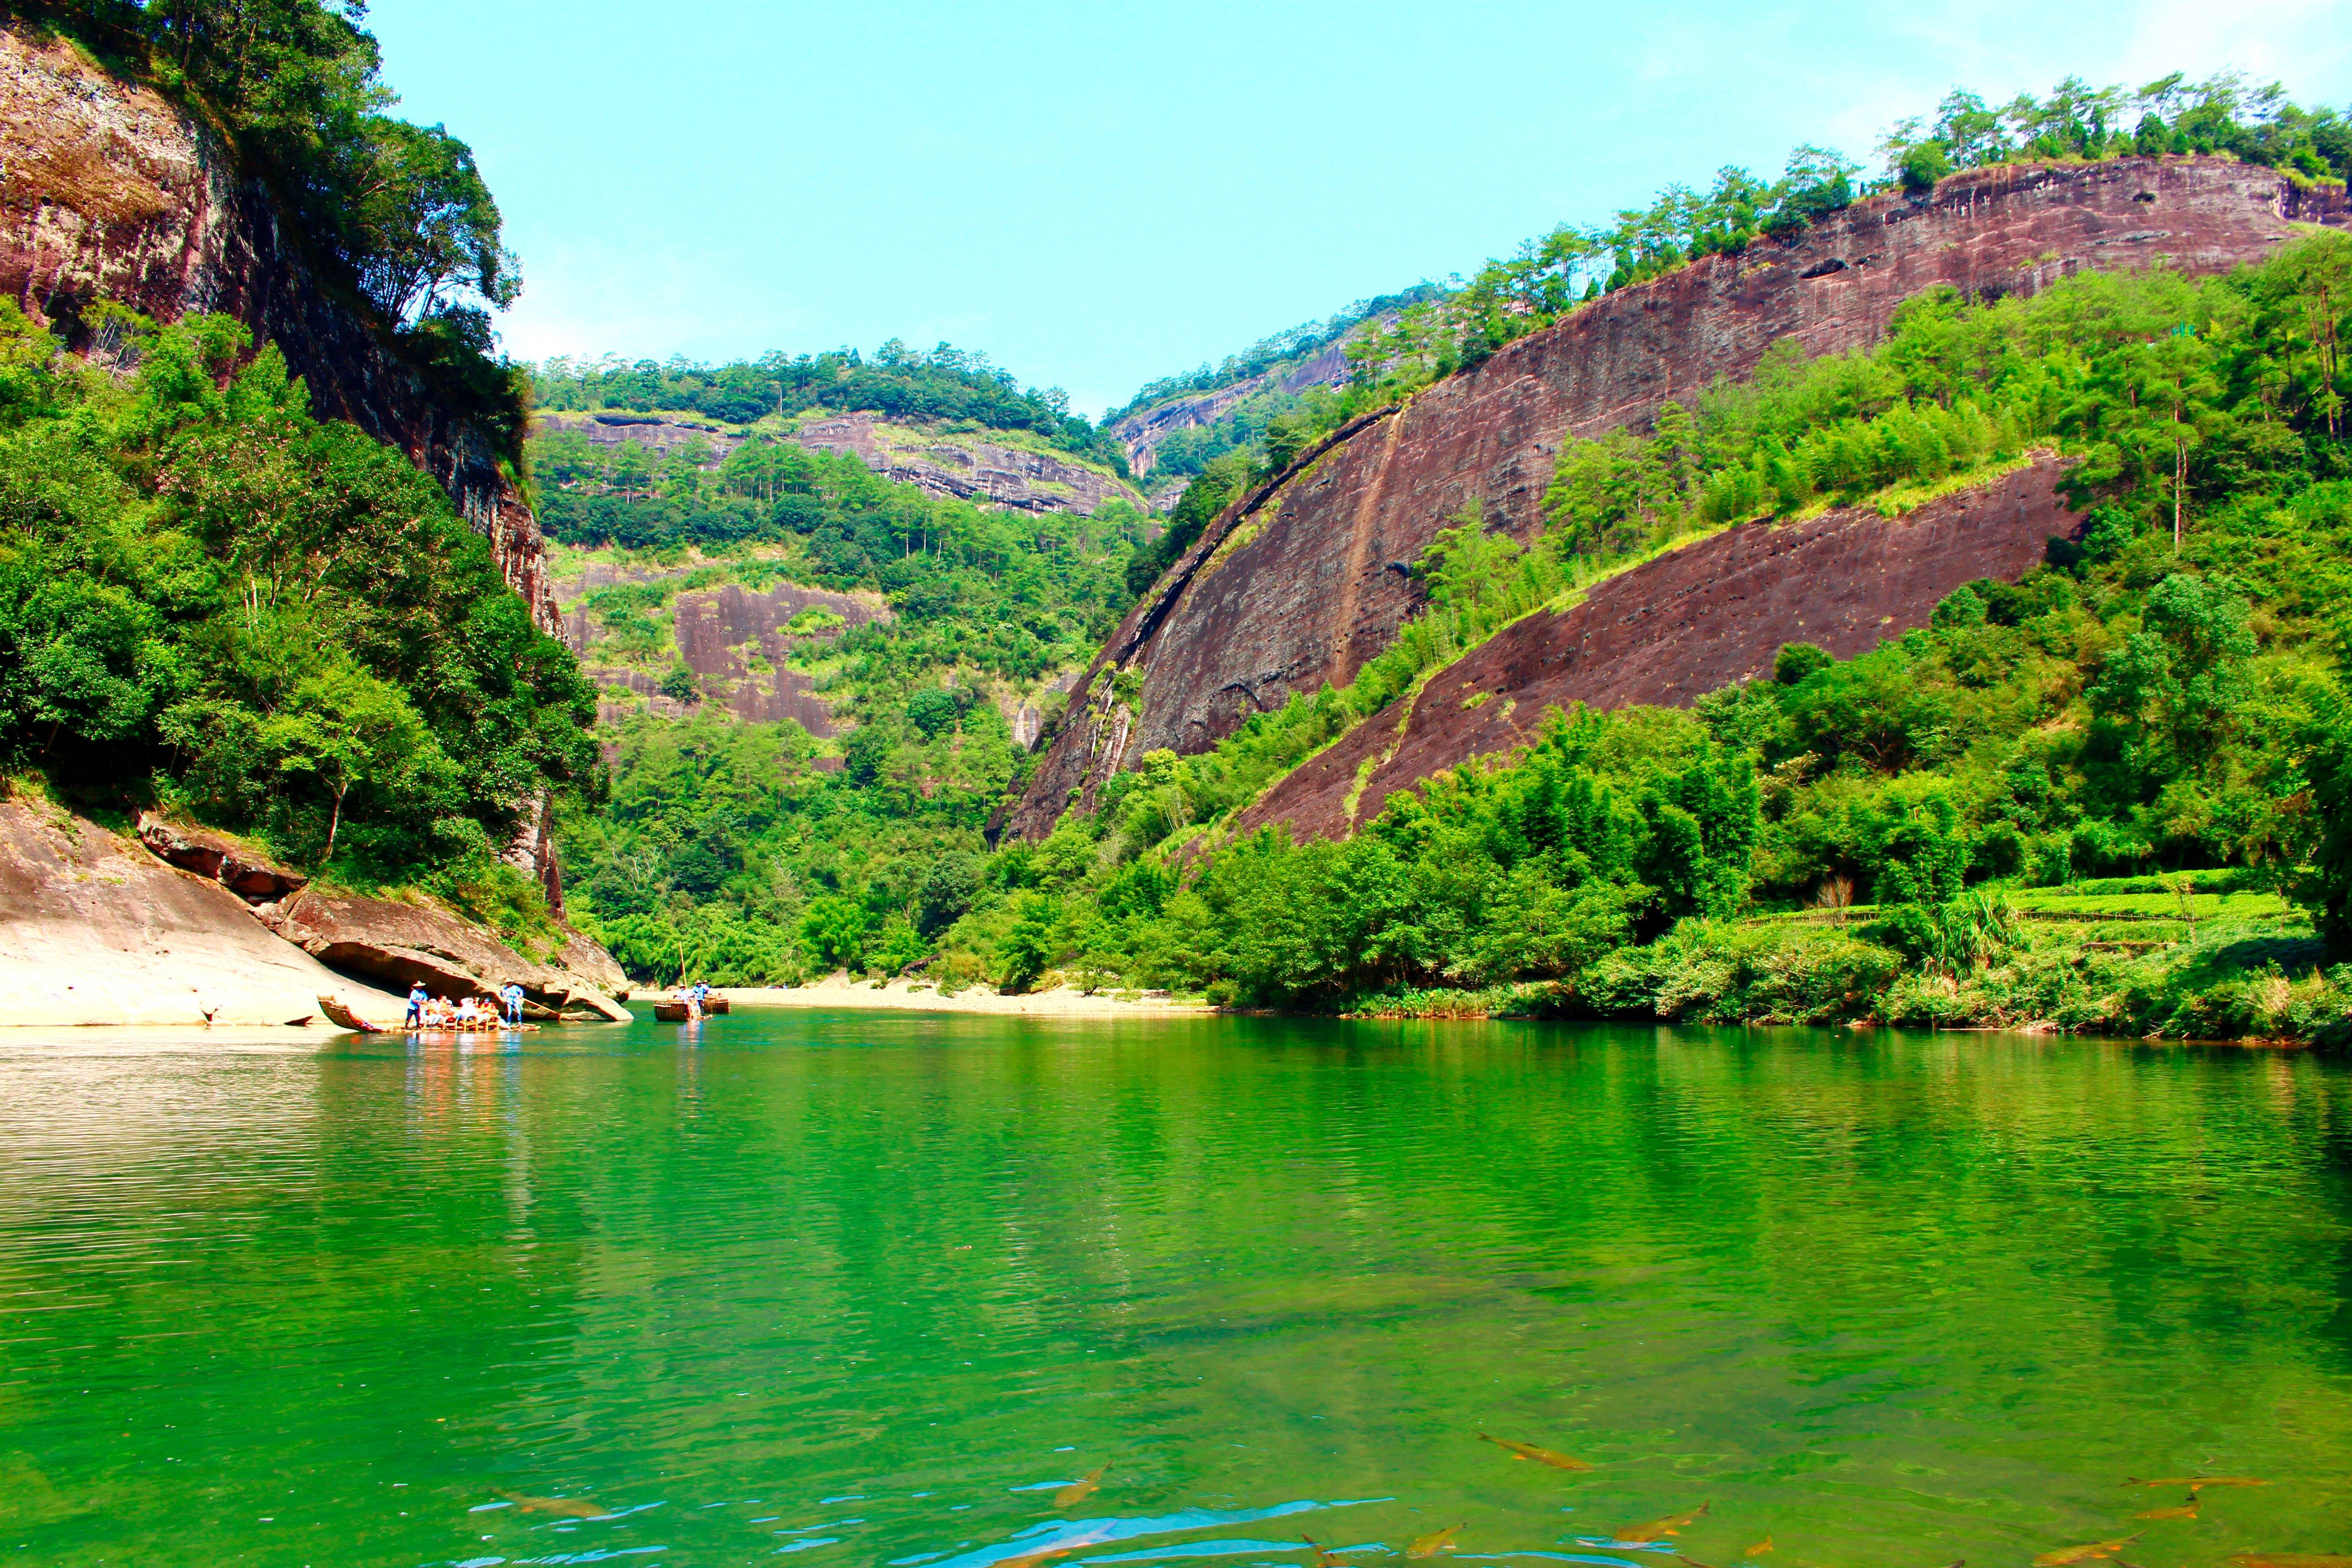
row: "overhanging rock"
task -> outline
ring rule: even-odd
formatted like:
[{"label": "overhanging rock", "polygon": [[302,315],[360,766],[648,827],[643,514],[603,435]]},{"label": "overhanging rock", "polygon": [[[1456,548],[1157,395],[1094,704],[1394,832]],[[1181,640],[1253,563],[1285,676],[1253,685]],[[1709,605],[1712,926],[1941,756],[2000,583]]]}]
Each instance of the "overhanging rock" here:
[{"label": "overhanging rock", "polygon": [[[263,923],[328,966],[368,976],[398,994],[420,982],[436,995],[491,994],[510,980],[520,985],[537,1016],[630,1022],[628,1011],[583,973],[525,957],[487,933],[439,909],[357,895],[305,891],[253,911]],[[578,938],[573,945],[582,952],[593,946]]]}]

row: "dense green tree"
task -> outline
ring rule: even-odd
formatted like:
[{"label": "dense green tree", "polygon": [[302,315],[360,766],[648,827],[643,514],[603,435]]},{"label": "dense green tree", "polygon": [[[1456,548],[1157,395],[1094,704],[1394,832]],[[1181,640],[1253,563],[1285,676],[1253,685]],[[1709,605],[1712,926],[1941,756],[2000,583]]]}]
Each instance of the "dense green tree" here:
[{"label": "dense green tree", "polygon": [[346,425],[318,422],[274,348],[244,363],[246,330],[227,318],[196,317],[161,330],[122,312],[112,318],[139,367],[126,382],[66,354],[12,303],[0,301],[0,752],[10,768],[43,771],[58,786],[163,803],[272,840],[281,852],[347,877],[398,880],[484,874],[531,802],[548,789],[593,787],[593,700],[567,650],[540,631],[437,486],[395,452]]}]

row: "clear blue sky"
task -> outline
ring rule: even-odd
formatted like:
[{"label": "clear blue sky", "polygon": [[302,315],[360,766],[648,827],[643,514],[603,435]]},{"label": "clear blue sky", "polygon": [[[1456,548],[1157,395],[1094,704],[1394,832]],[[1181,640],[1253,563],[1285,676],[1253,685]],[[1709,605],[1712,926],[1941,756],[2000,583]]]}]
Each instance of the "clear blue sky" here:
[{"label": "clear blue sky", "polygon": [[1867,162],[1878,130],[1962,83],[1998,99],[2076,72],[2099,84],[2238,66],[2313,104],[2352,101],[2352,0],[2168,0],[2156,4],[1867,4],[1549,5],[1488,0],[1402,5],[1384,0],[1059,0],[624,5],[599,0],[376,0],[368,17],[409,118],[443,122],[475,146],[525,265],[526,293],[502,323],[509,352],[715,359],[905,340],[982,349],[1029,384],[1061,384],[1087,414],[1124,401],[1138,385],[1364,297],[1471,268],[1560,221],[1595,221],[1677,179],[1697,184],[1727,161],[1775,174],[1792,143],[1819,141]]}]

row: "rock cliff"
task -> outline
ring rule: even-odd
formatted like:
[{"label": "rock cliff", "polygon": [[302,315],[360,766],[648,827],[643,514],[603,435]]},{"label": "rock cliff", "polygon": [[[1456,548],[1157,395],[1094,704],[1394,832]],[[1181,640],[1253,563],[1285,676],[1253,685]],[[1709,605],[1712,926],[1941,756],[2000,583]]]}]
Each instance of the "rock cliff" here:
[{"label": "rock cliff", "polygon": [[[688,707],[659,692],[659,679],[673,656],[693,672],[703,700],[719,702],[739,720],[763,723],[793,718],[821,739],[836,733],[828,702],[815,695],[806,676],[788,664],[793,649],[890,616],[877,595],[851,595],[782,583],[762,591],[730,583],[678,593],[669,603],[670,647],[657,651],[663,668],[618,659],[585,605],[585,596],[595,589],[625,584],[656,584],[691,574],[691,568],[669,572],[591,563],[556,586],[563,615],[563,637],[600,688],[626,688],[662,717],[682,714]],[[636,712],[636,702],[600,701],[600,717],[611,721]],[[794,621],[811,609],[824,613],[815,626],[792,631]]]},{"label": "rock cliff", "polygon": [[332,994],[365,1018],[387,1024],[402,1016],[398,994],[419,979],[438,995],[484,994],[510,979],[524,985],[536,1016],[626,1022],[630,1015],[609,994],[627,983],[607,953],[574,932],[547,959],[526,958],[482,929],[433,906],[317,891],[232,837],[148,816],[125,835],[45,801],[20,796],[0,799],[0,1026],[161,1025],[207,1026],[322,1023],[318,997]]},{"label": "rock cliff", "polygon": [[1865,508],[1838,510],[1800,523],[1748,523],[1693,542],[1594,586],[1581,602],[1560,613],[1539,612],[1517,622],[1287,775],[1235,818],[1236,832],[1286,823],[1297,837],[1340,837],[1378,812],[1388,795],[1470,757],[1507,752],[1535,738],[1549,709],[1683,706],[1736,681],[1767,675],[1781,645],[1802,640],[1850,658],[1927,621],[1936,605],[1964,584],[1987,577],[2013,582],[2043,560],[2050,539],[2074,537],[2082,525],[2056,493],[2063,465],[2047,456],[1994,483],[1933,500],[1896,520]]},{"label": "rock cliff", "polygon": [[[1277,368],[1215,390],[1171,398],[1121,419],[1109,427],[1127,451],[1131,469],[1140,479],[1154,471],[1157,449],[1167,437],[1179,430],[1213,424],[1236,404],[1267,390],[1297,395],[1313,386],[1343,386],[1351,375],[1345,349],[1358,333],[1352,332],[1295,364]],[[1392,317],[1381,317],[1373,325],[1384,326]]]},{"label": "rock cliff", "polygon": [[[161,321],[207,311],[232,315],[251,328],[256,346],[275,345],[307,387],[316,414],[348,421],[402,452],[441,484],[470,527],[488,541],[503,574],[547,632],[561,630],[540,531],[509,457],[488,432],[439,398],[363,305],[315,273],[267,188],[244,174],[215,132],[155,92],[96,68],[68,44],[47,40],[16,21],[0,21],[0,287],[38,321],[72,331],[81,310],[100,299],[122,302]],[[541,884],[559,910],[562,881],[551,839],[551,802],[528,802],[528,821],[506,858]]]},{"label": "rock cliff", "polygon": [[[1113,475],[1060,454],[1012,444],[1013,437],[983,430],[934,428],[892,422],[876,412],[856,412],[824,416],[801,416],[783,437],[813,450],[854,456],[887,479],[978,504],[1024,510],[1090,512],[1114,499],[1142,508],[1148,504],[1141,491]],[[534,421],[534,434],[561,429],[580,430],[593,446],[613,447],[625,441],[645,446],[658,457],[699,439],[709,447],[713,467],[748,438],[744,432],[707,424],[625,414],[546,413]]]},{"label": "rock cliff", "polygon": [[362,309],[315,276],[266,189],[242,174],[217,134],[157,94],[94,68],[68,44],[45,42],[17,23],[0,21],[0,287],[39,321],[71,321],[79,308],[98,299],[115,300],[163,321],[203,311],[234,315],[252,328],[257,345],[275,344],[308,386],[315,412],[349,421],[403,452],[442,484],[470,527],[488,540],[506,576],[551,633],[558,625],[537,523],[502,453],[480,427],[447,410]]},{"label": "rock cliff", "polygon": [[1830,218],[1788,245],[1768,243],[1740,258],[1706,258],[1647,284],[1615,292],[1358,427],[1227,510],[1116,631],[1089,675],[1088,692],[1108,689],[1107,669],[1140,672],[1137,707],[1107,700],[1074,701],[1024,794],[1000,819],[999,830],[1034,837],[1128,760],[1153,748],[1203,751],[1253,713],[1348,679],[1391,639],[1415,603],[1411,570],[1433,533],[1467,500],[1483,500],[1493,521],[1524,537],[1540,526],[1539,501],[1562,440],[1645,421],[1664,400],[1750,373],[1770,343],[1791,336],[1813,354],[1870,345],[1903,300],[1943,283],[1979,299],[2039,289],[2077,270],[2168,265],[2207,274],[2260,258],[2292,235],[2291,221],[2346,222],[2342,192],[2314,201],[2273,172],[2221,159],[2133,159],[2090,164],[1997,168],[1950,177],[1927,198],[1878,197]]},{"label": "rock cliff", "polygon": [[1140,491],[1112,475],[1055,454],[993,439],[986,431],[935,431],[892,424],[874,413],[854,413],[822,418],[802,418],[789,438],[813,449],[854,455],[887,479],[973,502],[1032,511],[1060,510],[1090,513],[1108,500],[1119,500],[1139,508],[1147,504]]},{"label": "rock cliff", "polygon": [[420,983],[436,994],[452,997],[493,995],[509,980],[525,990],[528,1017],[627,1023],[632,1016],[603,988],[620,980],[620,970],[601,949],[576,937],[561,956],[583,964],[598,980],[562,964],[528,959],[485,931],[438,909],[350,894],[323,894],[308,889],[253,911],[262,926],[328,966],[364,976],[397,994]]}]

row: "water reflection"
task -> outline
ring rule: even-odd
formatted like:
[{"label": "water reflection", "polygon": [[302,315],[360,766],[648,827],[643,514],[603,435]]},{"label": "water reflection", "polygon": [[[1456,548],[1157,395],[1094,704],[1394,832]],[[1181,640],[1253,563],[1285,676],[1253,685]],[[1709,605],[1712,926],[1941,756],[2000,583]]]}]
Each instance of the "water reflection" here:
[{"label": "water reflection", "polygon": [[[0,1055],[0,1280],[10,1372],[0,1383],[0,1490],[22,1548],[43,1561],[219,1556],[258,1540],[331,1562],[587,1561],[586,1553],[951,1564],[1311,1558],[1264,1522],[1328,1504],[1360,1562],[1459,1524],[1453,1558],[1729,1562],[1770,1535],[1791,1562],[2008,1560],[2147,1529],[2147,1568],[2242,1548],[2340,1552],[2352,1455],[2352,1099],[2343,1068],[2307,1058],[1994,1037],[1204,1020],[1128,1025],[746,1013],[701,1025],[349,1042],[321,1052],[28,1041]],[[2196,1518],[2133,1521],[2159,1501],[2124,1477],[2266,1477],[2273,1487],[2204,1492]],[[1513,1457],[1475,1434],[1506,1434],[1595,1465],[1575,1473]],[[527,1509],[508,1499],[583,1500],[593,1518]],[[1616,1538],[1706,1505],[1657,1542]],[[1103,1464],[1097,1493],[1054,1499]]]}]

